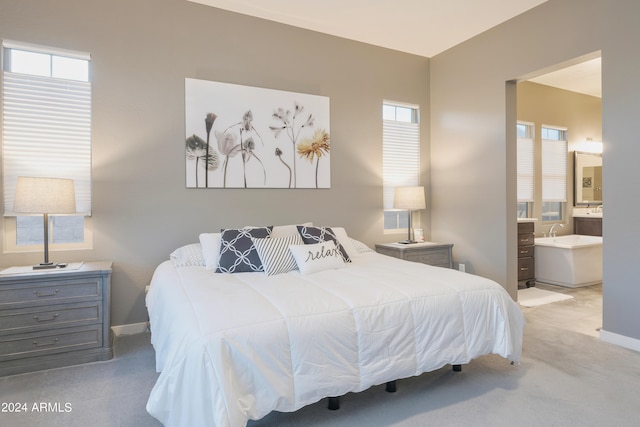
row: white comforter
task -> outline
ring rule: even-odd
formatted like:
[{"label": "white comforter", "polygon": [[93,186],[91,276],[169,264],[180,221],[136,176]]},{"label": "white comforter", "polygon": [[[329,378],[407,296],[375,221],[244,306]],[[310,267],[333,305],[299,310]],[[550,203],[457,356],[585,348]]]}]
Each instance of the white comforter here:
[{"label": "white comforter", "polygon": [[326,397],[365,390],[371,386],[437,369],[447,364],[464,364],[479,356],[494,352],[512,361],[520,361],[524,320],[522,313],[503,288],[493,281],[453,270],[402,261],[375,253],[364,253],[344,268],[302,276],[298,271],[269,277],[262,273],[217,274],[202,267],[175,267],[168,261],[160,265],[154,274],[147,298],[157,370],[161,372],[147,403],[147,411],[167,426],[244,426],[249,419],[259,419],[273,410],[293,411]]}]

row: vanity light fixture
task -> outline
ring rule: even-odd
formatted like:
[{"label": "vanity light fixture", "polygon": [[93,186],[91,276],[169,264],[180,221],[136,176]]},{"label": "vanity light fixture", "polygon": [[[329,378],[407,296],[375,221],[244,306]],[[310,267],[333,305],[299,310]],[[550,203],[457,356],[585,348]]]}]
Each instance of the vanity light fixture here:
[{"label": "vanity light fixture", "polygon": [[578,143],[574,146],[574,151],[578,151],[588,153],[601,154],[603,151],[603,146],[601,141],[594,140],[591,138],[586,138],[586,140]]},{"label": "vanity light fixture", "polygon": [[416,210],[421,210],[426,208],[424,186],[413,186],[411,187],[396,187],[394,191],[394,203],[393,207],[396,209],[406,209],[408,212],[408,239],[398,243],[407,244],[416,243],[416,241],[412,239],[411,235],[412,229],[412,213]]}]

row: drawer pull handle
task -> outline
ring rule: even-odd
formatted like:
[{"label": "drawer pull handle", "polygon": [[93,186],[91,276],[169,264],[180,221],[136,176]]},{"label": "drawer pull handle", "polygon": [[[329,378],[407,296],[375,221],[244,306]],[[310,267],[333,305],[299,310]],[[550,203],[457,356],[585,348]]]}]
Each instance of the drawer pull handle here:
[{"label": "drawer pull handle", "polygon": [[49,293],[42,293],[40,290],[34,291],[34,294],[38,297],[42,297],[55,296],[59,291],[59,289],[56,289]]},{"label": "drawer pull handle", "polygon": [[32,318],[38,322],[43,322],[55,320],[59,315],[57,312],[55,315],[54,313],[51,317],[47,318],[41,318],[38,316],[36,315]]},{"label": "drawer pull handle", "polygon": [[525,243],[529,241],[529,239],[520,239],[521,244],[522,243]]},{"label": "drawer pull handle", "polygon": [[58,338],[54,338],[53,341],[41,344],[37,342],[39,341],[33,341],[33,344],[37,347],[51,346],[56,344],[59,339]]},{"label": "drawer pull handle", "polygon": [[523,267],[519,269],[522,271],[526,271],[529,269],[527,267]]},{"label": "drawer pull handle", "polygon": [[526,250],[521,250],[520,252],[521,254],[525,254],[529,252]]}]

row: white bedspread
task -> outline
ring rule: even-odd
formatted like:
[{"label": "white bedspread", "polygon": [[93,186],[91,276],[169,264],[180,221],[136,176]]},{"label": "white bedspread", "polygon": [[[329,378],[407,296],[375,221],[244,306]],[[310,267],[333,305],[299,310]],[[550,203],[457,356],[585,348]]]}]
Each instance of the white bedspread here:
[{"label": "white bedspread", "polygon": [[273,410],[293,411],[326,397],[365,390],[371,386],[437,369],[447,364],[464,364],[481,355],[496,353],[511,361],[520,361],[524,320],[520,310],[501,286],[490,280],[452,270],[399,260],[372,252],[363,254],[344,268],[302,276],[298,271],[270,277],[262,273],[218,274],[200,267],[176,268],[168,261],[160,265],[154,274],[147,298],[157,370],[161,373],[146,404],[148,412],[167,426],[244,426],[249,419],[259,419]]}]

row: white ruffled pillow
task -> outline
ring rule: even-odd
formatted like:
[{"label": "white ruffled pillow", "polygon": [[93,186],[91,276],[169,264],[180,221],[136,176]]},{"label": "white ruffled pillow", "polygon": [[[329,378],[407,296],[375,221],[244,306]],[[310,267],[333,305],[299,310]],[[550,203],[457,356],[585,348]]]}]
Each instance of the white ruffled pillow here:
[{"label": "white ruffled pillow", "polygon": [[329,240],[320,243],[301,245],[291,245],[289,249],[295,260],[299,270],[304,275],[330,269],[336,269],[344,267],[345,263],[341,254],[333,240]]},{"label": "white ruffled pillow", "polygon": [[313,226],[312,222],[305,222],[307,223],[275,226],[272,228],[271,238],[275,238],[286,237],[293,235],[298,235],[297,225],[308,226]]},{"label": "white ruffled pillow", "polygon": [[192,244],[188,244],[178,248],[171,253],[169,257],[175,267],[204,266],[205,262],[203,254],[201,243],[194,243]]},{"label": "white ruffled pillow", "polygon": [[203,233],[199,235],[200,244],[202,248],[202,252],[206,269],[210,270],[214,270],[217,268],[220,251],[221,233]]},{"label": "white ruffled pillow", "polygon": [[333,231],[338,241],[342,246],[346,252],[349,258],[352,259],[357,257],[361,254],[353,244],[352,240],[348,236],[346,231],[344,227],[330,227]]},{"label": "white ruffled pillow", "polygon": [[349,239],[353,247],[357,251],[358,255],[364,253],[371,252],[375,252],[375,251],[362,242],[352,238]]}]

